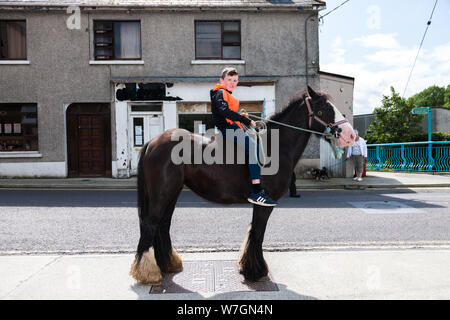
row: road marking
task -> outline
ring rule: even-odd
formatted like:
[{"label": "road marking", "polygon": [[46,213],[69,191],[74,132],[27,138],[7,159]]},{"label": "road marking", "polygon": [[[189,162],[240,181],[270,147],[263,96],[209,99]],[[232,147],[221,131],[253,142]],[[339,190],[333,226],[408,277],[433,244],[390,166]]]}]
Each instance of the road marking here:
[{"label": "road marking", "polygon": [[425,213],[425,211],[406,205],[400,202],[394,201],[365,201],[363,202],[347,202],[350,204],[366,213],[373,214],[398,213]]},{"label": "road marking", "polygon": [[[263,250],[269,252],[307,251],[344,250],[373,249],[385,250],[394,249],[450,249],[450,240],[431,240],[403,241],[376,241],[354,242],[312,242],[292,243],[288,242],[274,243],[263,246]],[[90,250],[50,250],[46,251],[20,250],[0,250],[0,255],[72,255],[95,254],[134,254],[137,252],[133,249],[113,249],[109,250],[103,249],[94,249]],[[177,246],[178,253],[193,253],[216,252],[232,252],[239,251],[239,244],[223,244],[219,247],[189,247]]]},{"label": "road marking", "polygon": [[450,249],[450,240],[432,240],[404,241],[400,240],[398,241],[375,241],[353,242],[318,242],[290,243],[279,243],[263,249],[266,251],[302,251],[341,250],[364,249],[442,249]]}]

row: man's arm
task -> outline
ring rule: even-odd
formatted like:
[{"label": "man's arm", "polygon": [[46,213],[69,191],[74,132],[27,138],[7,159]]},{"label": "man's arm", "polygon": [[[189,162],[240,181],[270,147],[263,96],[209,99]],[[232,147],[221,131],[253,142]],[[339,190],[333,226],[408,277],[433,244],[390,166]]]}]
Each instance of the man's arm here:
[{"label": "man's arm", "polygon": [[351,157],[352,151],[352,146],[348,146],[347,150],[347,154],[346,157],[349,158]]},{"label": "man's arm", "polygon": [[363,140],[363,154],[364,158],[367,158],[368,154],[368,152],[367,145],[365,140]]},{"label": "man's arm", "polygon": [[251,120],[248,118],[239,114],[239,113],[233,111],[229,109],[228,104],[223,98],[223,93],[222,89],[220,89],[216,91],[211,95],[211,108],[216,112],[226,118],[233,121],[238,121],[243,123],[248,126],[251,124]]}]

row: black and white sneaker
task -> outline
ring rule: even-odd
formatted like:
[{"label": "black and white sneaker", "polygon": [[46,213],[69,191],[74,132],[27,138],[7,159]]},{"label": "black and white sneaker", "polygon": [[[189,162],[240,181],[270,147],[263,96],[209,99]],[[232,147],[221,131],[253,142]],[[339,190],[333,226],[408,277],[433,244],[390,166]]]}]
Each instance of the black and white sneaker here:
[{"label": "black and white sneaker", "polygon": [[250,192],[250,196],[248,197],[248,201],[255,204],[263,206],[276,206],[278,203],[270,198],[267,194],[264,193],[264,190],[259,191],[261,192],[256,193]]}]

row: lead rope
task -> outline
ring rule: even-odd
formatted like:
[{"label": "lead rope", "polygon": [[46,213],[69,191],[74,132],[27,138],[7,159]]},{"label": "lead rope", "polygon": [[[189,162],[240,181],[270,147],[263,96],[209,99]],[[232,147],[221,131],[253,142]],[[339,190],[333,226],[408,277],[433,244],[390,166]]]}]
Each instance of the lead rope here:
[{"label": "lead rope", "polygon": [[[245,129],[246,132],[250,135],[254,137],[255,137],[256,143],[256,147],[254,151],[256,160],[258,165],[262,168],[263,167],[267,164],[266,161],[266,156],[263,145],[262,140],[262,136],[267,133],[267,127],[266,122],[260,120],[256,120],[258,121],[255,121],[259,130],[256,130],[256,129],[252,127],[248,127],[242,123],[241,124]],[[263,162],[260,162],[259,156],[258,153],[258,147],[259,145],[261,157],[263,158]],[[246,113],[245,109],[241,109],[240,113]],[[263,118],[258,117],[258,118],[263,119]]]}]

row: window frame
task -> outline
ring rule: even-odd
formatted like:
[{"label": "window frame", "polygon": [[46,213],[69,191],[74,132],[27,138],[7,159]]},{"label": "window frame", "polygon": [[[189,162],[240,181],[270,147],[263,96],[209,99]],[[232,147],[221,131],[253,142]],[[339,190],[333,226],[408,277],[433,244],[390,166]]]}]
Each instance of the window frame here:
[{"label": "window frame", "polygon": [[[93,55],[94,61],[137,61],[142,60],[142,25],[141,20],[121,20],[97,19],[93,19]],[[140,48],[139,57],[133,58],[117,58],[115,54],[115,47],[114,24],[123,22],[138,22],[139,26]],[[103,56],[96,54],[97,45],[96,41],[97,35],[96,23],[100,22],[104,23],[109,22],[112,24],[111,35],[112,41],[111,45],[112,55],[110,59],[98,59],[97,56]]]},{"label": "window frame", "polygon": [[[194,34],[195,56],[195,60],[242,60],[242,35],[241,20],[194,20]],[[221,24],[221,56],[211,57],[198,57],[197,38],[197,24],[202,22],[216,22]],[[239,45],[228,43],[224,43],[224,23],[230,23],[228,22],[234,23],[238,23],[239,31],[229,32],[230,33],[239,33]],[[224,58],[223,52],[224,46],[239,46],[240,48],[239,53],[239,57],[229,58]]]},{"label": "window frame", "polygon": [[[22,22],[24,23],[25,33],[25,57],[23,58],[13,58],[9,57],[3,58],[0,56],[0,61],[25,61],[28,59],[28,55],[27,48],[28,50],[27,41],[27,20],[25,19],[0,19],[0,23],[3,22],[7,23],[10,22]],[[7,45],[8,47],[8,43],[7,41]]]},{"label": "window frame", "polygon": [[[143,147],[144,143],[145,143],[144,140],[145,134],[144,117],[143,116],[139,117],[140,116],[136,116],[134,117],[133,118],[133,143],[134,147]],[[139,135],[137,134],[136,129],[139,125],[140,123],[141,129],[141,134]],[[137,137],[140,136],[142,140],[141,139],[141,144],[138,144],[137,141]],[[139,123],[139,124],[137,123],[138,121]]]}]

